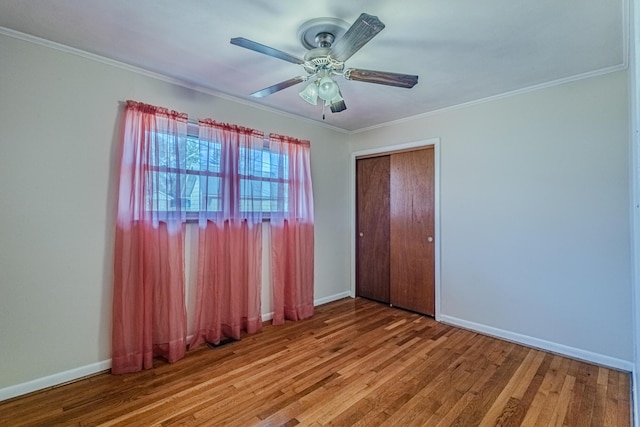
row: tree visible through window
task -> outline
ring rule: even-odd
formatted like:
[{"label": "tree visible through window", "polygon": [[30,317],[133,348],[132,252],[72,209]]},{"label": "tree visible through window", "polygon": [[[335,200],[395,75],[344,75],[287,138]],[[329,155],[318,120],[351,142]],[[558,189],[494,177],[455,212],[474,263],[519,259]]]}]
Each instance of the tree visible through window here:
[{"label": "tree visible through window", "polygon": [[[187,212],[187,217],[194,219],[202,209],[211,212],[220,211],[223,194],[218,193],[221,187],[221,142],[202,141],[192,130],[183,141],[173,141],[174,136],[159,134],[152,135],[152,141],[147,170],[147,193],[145,198],[148,210],[169,212],[178,211]],[[237,166],[240,177],[240,211],[245,212],[258,207],[267,218],[270,213],[277,212],[280,207],[284,212],[288,211],[289,162],[286,154],[269,151],[269,142],[265,139],[262,149],[241,148]],[[278,195],[285,195],[284,202],[278,199]],[[283,186],[278,193],[277,185]]]}]

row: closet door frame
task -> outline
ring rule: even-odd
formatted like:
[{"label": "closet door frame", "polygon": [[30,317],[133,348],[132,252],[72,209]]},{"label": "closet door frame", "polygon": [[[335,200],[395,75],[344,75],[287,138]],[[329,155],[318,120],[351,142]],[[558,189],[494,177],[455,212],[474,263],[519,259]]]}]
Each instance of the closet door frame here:
[{"label": "closet door frame", "polygon": [[357,211],[356,200],[356,162],[357,158],[370,156],[391,154],[397,152],[414,150],[422,148],[433,147],[434,151],[434,243],[435,268],[434,270],[435,276],[435,319],[439,321],[440,309],[440,297],[441,293],[440,284],[440,206],[440,150],[439,146],[440,142],[440,138],[433,138],[424,140],[406,143],[385,146],[351,153],[350,171],[351,181],[350,201],[351,225],[350,251],[351,263],[350,293],[351,297],[356,297],[356,244]]}]

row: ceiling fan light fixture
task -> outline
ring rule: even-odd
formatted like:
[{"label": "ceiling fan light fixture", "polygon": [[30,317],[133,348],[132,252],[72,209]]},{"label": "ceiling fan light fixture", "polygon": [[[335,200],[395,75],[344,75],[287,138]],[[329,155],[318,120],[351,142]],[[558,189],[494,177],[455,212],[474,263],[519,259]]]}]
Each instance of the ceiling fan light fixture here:
[{"label": "ceiling fan light fixture", "polygon": [[325,101],[325,106],[331,107],[330,108],[332,112],[333,113],[340,112],[346,110],[347,108],[343,98],[339,92],[338,93],[331,101]]},{"label": "ceiling fan light fixture", "polygon": [[331,79],[331,78],[327,76],[320,79],[318,86],[318,96],[322,99],[326,101],[330,101],[337,96],[339,92],[339,88],[336,82]]},{"label": "ceiling fan light fixture", "polygon": [[312,105],[317,105],[317,101],[319,89],[317,83],[314,81],[307,86],[303,91],[299,92],[300,97],[307,102]]},{"label": "ceiling fan light fixture", "polygon": [[325,100],[325,105],[328,106],[339,102],[344,101],[344,99],[339,92],[336,95],[336,96],[329,100]]}]

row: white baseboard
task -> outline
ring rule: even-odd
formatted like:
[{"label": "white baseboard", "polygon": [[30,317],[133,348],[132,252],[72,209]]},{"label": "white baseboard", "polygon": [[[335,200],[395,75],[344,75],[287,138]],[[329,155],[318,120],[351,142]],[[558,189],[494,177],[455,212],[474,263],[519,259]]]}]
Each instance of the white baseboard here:
[{"label": "white baseboard", "polygon": [[470,330],[498,338],[536,348],[592,363],[624,371],[633,372],[634,364],[630,361],[616,358],[548,341],[513,332],[469,321],[446,315],[439,315],[438,320],[444,323]]},{"label": "white baseboard", "polygon": [[[344,292],[339,294],[333,295],[319,299],[314,300],[314,307],[341,299],[347,297],[351,296],[350,292]],[[273,319],[274,312],[269,312],[267,313],[263,313],[261,317],[262,323]],[[192,341],[189,337],[188,342]]]},{"label": "white baseboard", "polygon": [[349,291],[345,291],[338,294],[332,295],[330,296],[317,299],[314,300],[314,306],[317,306],[325,304],[345,298],[350,297],[351,297],[351,293]]},{"label": "white baseboard", "polygon": [[[34,380],[0,389],[0,401],[9,399],[37,391],[56,386],[111,369],[111,359],[99,362],[40,378]],[[334,301],[350,296],[350,292],[344,292],[321,298],[314,300],[314,306],[325,304]],[[266,313],[261,315],[264,322],[273,318],[273,313]],[[190,342],[190,335],[187,342]]]},{"label": "white baseboard", "polygon": [[[348,291],[346,291],[341,293],[317,299],[314,300],[314,307],[348,297],[351,297],[351,293]],[[273,319],[273,311],[268,313],[262,313],[262,322],[267,321]]]},{"label": "white baseboard", "polygon": [[30,381],[0,389],[0,401],[9,399],[62,384],[79,379],[111,369],[111,359],[99,362],[40,378]]}]

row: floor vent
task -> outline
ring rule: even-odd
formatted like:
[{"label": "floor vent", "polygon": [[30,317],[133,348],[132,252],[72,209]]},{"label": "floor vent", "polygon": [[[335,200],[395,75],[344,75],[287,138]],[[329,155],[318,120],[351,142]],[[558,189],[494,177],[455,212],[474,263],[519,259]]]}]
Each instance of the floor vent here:
[{"label": "floor vent", "polygon": [[223,337],[218,344],[211,343],[209,342],[206,343],[209,348],[214,349],[221,347],[225,345],[233,342],[237,340],[231,339],[233,338]]}]

